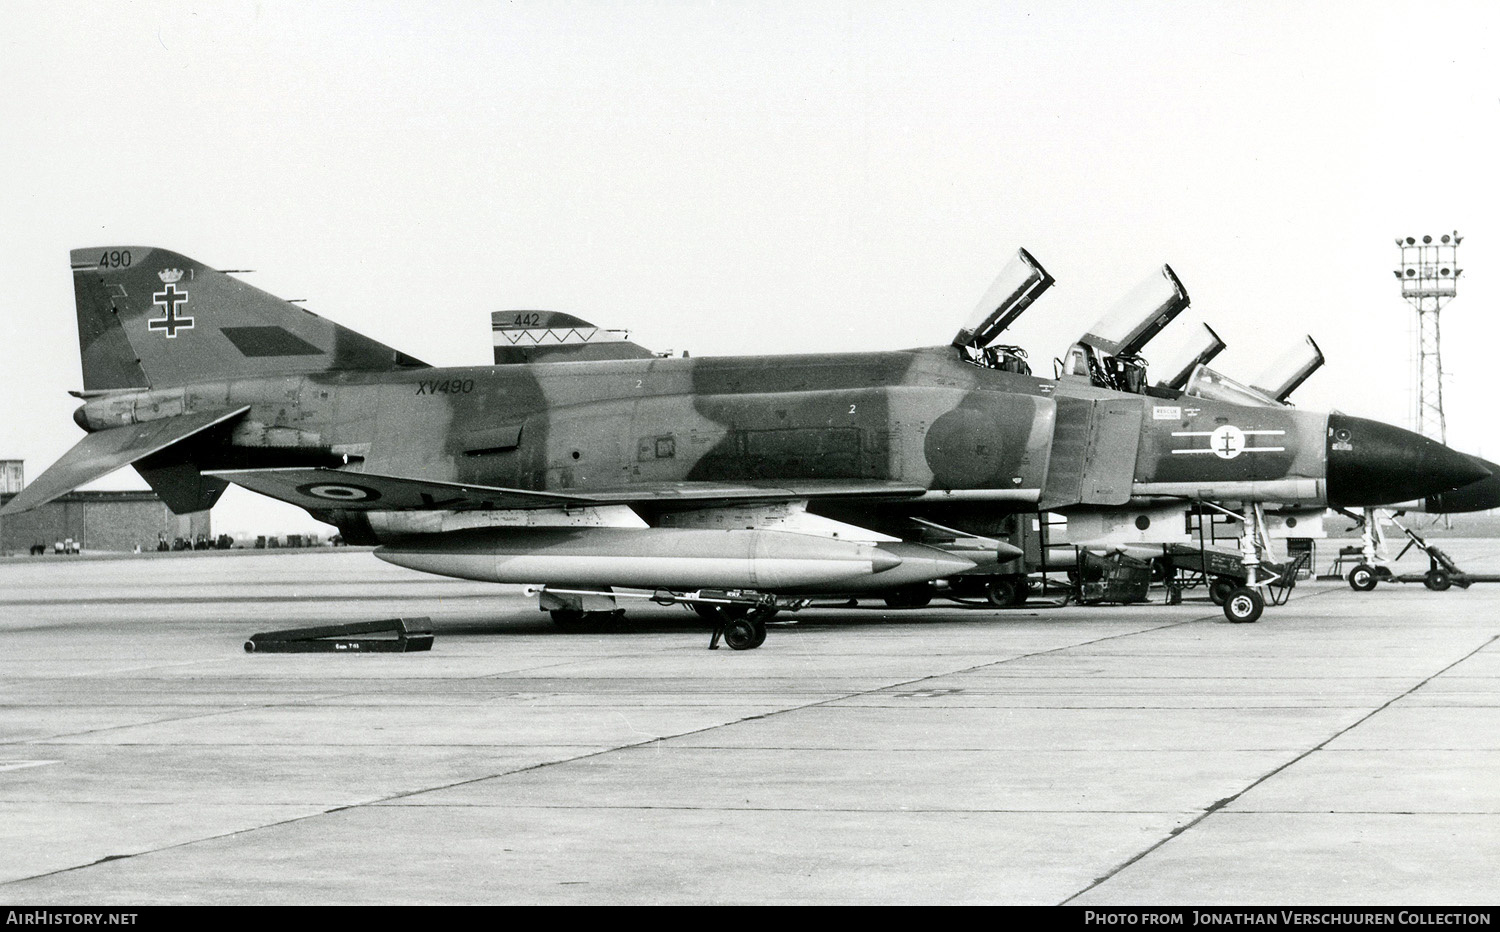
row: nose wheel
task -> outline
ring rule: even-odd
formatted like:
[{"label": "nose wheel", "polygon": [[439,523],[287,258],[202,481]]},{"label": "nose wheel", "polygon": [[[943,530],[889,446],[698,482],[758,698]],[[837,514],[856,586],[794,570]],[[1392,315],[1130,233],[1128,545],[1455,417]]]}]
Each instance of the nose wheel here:
[{"label": "nose wheel", "polygon": [[[1209,502],[1201,502],[1200,507],[1210,508],[1245,524],[1240,540],[1240,562],[1244,569],[1243,582],[1236,573],[1221,570],[1209,584],[1210,599],[1221,606],[1227,620],[1233,624],[1253,623],[1260,618],[1268,603],[1276,606],[1283,605],[1289,599],[1297,577],[1309,559],[1309,553],[1302,553],[1284,563],[1275,561],[1272,557],[1264,509],[1262,503],[1251,503],[1239,512]],[[1200,547],[1203,542],[1206,515],[1200,511],[1199,531]],[[1206,560],[1202,572],[1209,575]]]},{"label": "nose wheel", "polygon": [[1227,619],[1234,623],[1254,623],[1261,615],[1265,606],[1264,598],[1257,590],[1249,587],[1238,587],[1229,592],[1223,604],[1223,609]]}]

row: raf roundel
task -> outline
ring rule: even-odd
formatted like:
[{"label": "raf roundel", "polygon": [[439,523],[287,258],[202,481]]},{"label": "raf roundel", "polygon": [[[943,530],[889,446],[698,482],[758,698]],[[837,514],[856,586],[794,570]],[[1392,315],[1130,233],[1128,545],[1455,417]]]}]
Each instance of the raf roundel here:
[{"label": "raf roundel", "polygon": [[313,483],[299,486],[298,491],[309,496],[330,501],[346,503],[369,502],[377,500],[381,497],[377,490],[358,485],[333,483]]}]

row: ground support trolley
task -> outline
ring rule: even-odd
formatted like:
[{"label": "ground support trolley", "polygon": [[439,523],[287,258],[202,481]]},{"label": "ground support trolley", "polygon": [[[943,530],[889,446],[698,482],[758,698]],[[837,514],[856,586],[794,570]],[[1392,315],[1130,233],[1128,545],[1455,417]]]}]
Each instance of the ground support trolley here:
[{"label": "ground support trolley", "polygon": [[[1461,569],[1447,553],[1398,521],[1393,515],[1388,519],[1406,535],[1408,541],[1392,562],[1396,562],[1414,547],[1428,557],[1429,567],[1425,573],[1396,574],[1385,564],[1368,558],[1351,569],[1345,578],[1355,591],[1371,591],[1380,582],[1421,583],[1431,591],[1445,591],[1454,586],[1465,589],[1474,583],[1500,583],[1500,575],[1468,573]],[[1367,533],[1366,537],[1378,540],[1378,534]],[[1376,552],[1374,547],[1366,547],[1366,553]],[[1375,520],[1372,514],[1365,517],[1367,522]]]}]

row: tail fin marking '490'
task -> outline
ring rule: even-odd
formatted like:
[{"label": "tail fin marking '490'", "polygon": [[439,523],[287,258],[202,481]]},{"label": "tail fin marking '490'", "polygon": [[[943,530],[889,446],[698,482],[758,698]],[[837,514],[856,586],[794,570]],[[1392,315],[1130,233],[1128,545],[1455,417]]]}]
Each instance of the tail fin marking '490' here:
[{"label": "tail fin marking '490'", "polygon": [[85,391],[173,386],[203,380],[341,370],[383,370],[426,367],[424,363],[189,258],[156,247],[96,247],[71,251]]}]

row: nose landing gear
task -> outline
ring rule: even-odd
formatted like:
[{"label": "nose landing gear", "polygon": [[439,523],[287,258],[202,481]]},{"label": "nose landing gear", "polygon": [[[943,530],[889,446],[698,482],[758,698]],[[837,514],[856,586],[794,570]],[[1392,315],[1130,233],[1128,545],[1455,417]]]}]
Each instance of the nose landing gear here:
[{"label": "nose landing gear", "polygon": [[1252,623],[1258,620],[1264,610],[1265,600],[1257,590],[1247,586],[1234,588],[1228,595],[1223,605],[1224,612],[1229,621],[1236,623]]},{"label": "nose landing gear", "polygon": [[1254,623],[1260,618],[1267,604],[1282,605],[1288,600],[1298,572],[1309,557],[1304,553],[1283,564],[1270,560],[1269,538],[1263,505],[1256,503],[1248,504],[1242,513],[1208,502],[1203,504],[1244,523],[1245,527],[1241,540],[1241,561],[1246,575],[1242,585],[1234,577],[1219,575],[1210,585],[1210,599],[1221,606],[1227,620],[1233,623]]}]

